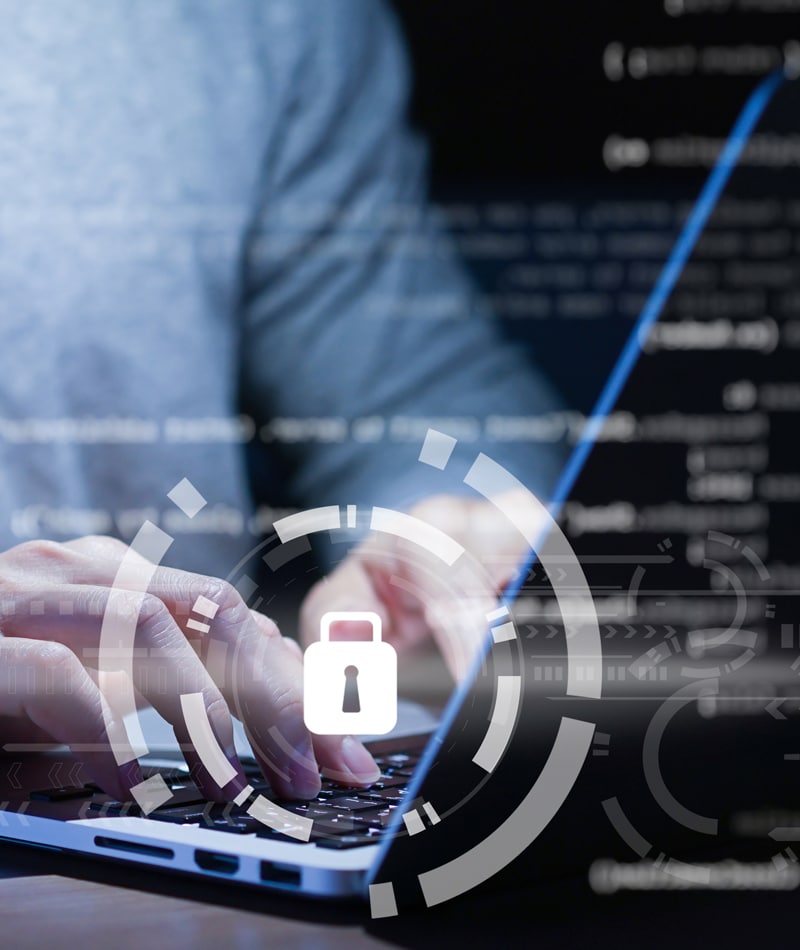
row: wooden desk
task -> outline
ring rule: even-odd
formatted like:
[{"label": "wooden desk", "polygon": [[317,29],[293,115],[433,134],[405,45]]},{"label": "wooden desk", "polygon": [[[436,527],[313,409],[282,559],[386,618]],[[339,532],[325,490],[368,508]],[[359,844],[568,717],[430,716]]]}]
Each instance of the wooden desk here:
[{"label": "wooden desk", "polygon": [[381,943],[355,925],[338,927],[334,933],[326,924],[277,917],[256,912],[195,902],[182,898],[152,894],[105,884],[53,875],[7,879],[0,882],[0,920],[2,924],[0,944],[6,947],[39,949],[53,944],[54,937],[62,947],[113,948],[144,947],[241,948],[270,946],[283,948],[334,947],[375,947]]},{"label": "wooden desk", "polygon": [[311,950],[406,947],[438,950],[513,947],[543,949],[580,947],[673,950],[725,945],[725,949],[765,945],[764,940],[787,946],[795,945],[798,893],[680,893],[624,894],[611,898],[592,895],[583,883],[475,893],[437,909],[405,913],[391,920],[371,922],[366,905],[310,901],[149,872],[145,870],[0,844],[0,947],[9,950],[58,947],[92,950],[139,948],[241,948],[270,947]]}]

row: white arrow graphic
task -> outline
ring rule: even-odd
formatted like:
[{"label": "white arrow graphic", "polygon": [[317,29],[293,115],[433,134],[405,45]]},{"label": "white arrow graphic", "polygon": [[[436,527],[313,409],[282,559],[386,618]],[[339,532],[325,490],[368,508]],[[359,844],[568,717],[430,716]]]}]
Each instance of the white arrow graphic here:
[{"label": "white arrow graphic", "polygon": [[17,776],[17,775],[21,767],[21,762],[16,762],[12,764],[7,773],[7,777],[10,784],[13,789],[21,789],[21,784]]}]

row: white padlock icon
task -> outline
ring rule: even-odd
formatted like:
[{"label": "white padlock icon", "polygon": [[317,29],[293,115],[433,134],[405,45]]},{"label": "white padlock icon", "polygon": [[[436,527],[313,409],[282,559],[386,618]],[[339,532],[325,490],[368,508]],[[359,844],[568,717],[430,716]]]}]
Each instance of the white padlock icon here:
[{"label": "white padlock icon", "polygon": [[[304,657],[304,721],[307,728],[317,735],[359,734],[382,735],[391,731],[397,720],[397,656],[393,647],[382,640],[382,624],[379,615],[370,611],[330,611],[322,616],[320,628],[320,641],[313,643],[306,649]],[[368,641],[331,641],[330,636],[331,626],[337,622],[367,622],[372,628],[372,639]]]}]

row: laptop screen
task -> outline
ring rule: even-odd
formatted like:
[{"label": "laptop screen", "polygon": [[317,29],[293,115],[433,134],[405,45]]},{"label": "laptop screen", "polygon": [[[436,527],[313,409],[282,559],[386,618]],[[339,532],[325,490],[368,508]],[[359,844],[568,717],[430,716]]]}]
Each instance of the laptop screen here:
[{"label": "laptop screen", "polygon": [[[425,761],[429,771],[410,791],[422,810],[430,802],[452,833],[399,837],[386,846],[376,879],[404,894],[419,888],[430,905],[473,886],[531,843],[539,861],[531,875],[584,868],[603,855],[656,857],[674,873],[692,855],[737,833],[743,809],[759,806],[786,778],[780,739],[765,708],[784,692],[800,648],[793,624],[797,584],[790,581],[798,496],[793,490],[791,422],[798,405],[791,371],[800,273],[796,266],[799,185],[792,145],[798,87],[775,73],[750,95],[728,140],[684,148],[684,158],[712,168],[698,200],[625,205],[595,202],[583,217],[605,229],[603,245],[621,268],[640,315],[589,419],[564,412],[563,431],[574,447],[551,506],[590,586],[601,653],[603,701],[584,684],[596,674],[598,657],[578,653],[558,585],[577,598],[576,576],[543,559],[525,564],[508,591],[516,628],[512,646],[493,629],[470,683],[452,702]],[[505,749],[488,774],[480,753],[516,678],[522,697],[502,714],[514,720]],[[549,824],[530,809],[527,834],[508,835],[543,779],[553,814],[574,786],[570,800]],[[589,753],[584,777],[563,750],[571,743]],[[741,745],[741,722],[748,721],[751,744]],[[760,842],[777,851],[766,827]]]}]

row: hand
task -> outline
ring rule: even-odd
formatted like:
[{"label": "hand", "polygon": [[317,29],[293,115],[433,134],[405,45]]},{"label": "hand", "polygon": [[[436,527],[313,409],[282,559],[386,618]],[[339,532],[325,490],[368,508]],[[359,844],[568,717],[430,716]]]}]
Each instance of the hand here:
[{"label": "hand", "polygon": [[[383,638],[399,651],[407,650],[433,636],[456,680],[466,675],[488,627],[486,614],[497,606],[498,597],[530,550],[519,527],[532,535],[541,516],[526,492],[514,490],[501,496],[499,507],[486,501],[446,496],[430,497],[413,508],[409,513],[463,545],[466,554],[459,559],[458,577],[454,580],[445,564],[416,551],[390,534],[375,533],[360,545],[329,575],[310,589],[301,611],[301,639],[305,645],[319,639],[320,619],[326,611],[371,610],[382,618]],[[337,623],[336,636],[341,639],[356,639],[359,631]],[[498,508],[514,511],[514,525]]]},{"label": "hand", "polygon": [[[88,767],[94,780],[111,795],[124,799],[142,778],[136,759],[119,767],[109,743],[128,743],[119,711],[119,688],[126,673],[97,667],[104,612],[121,621],[135,614],[136,637],[131,668],[136,694],[154,707],[172,725],[198,784],[211,800],[229,801],[247,782],[235,752],[230,708],[242,718],[265,776],[280,797],[312,798],[319,792],[319,766],[339,782],[363,786],[375,780],[380,772],[366,749],[353,737],[311,737],[304,727],[302,713],[302,656],[295,642],[282,637],[272,621],[249,610],[235,590],[222,580],[162,567],[156,568],[146,593],[110,594],[123,556],[139,558],[122,543],[107,537],[86,537],[66,544],[38,541],[22,544],[0,554],[0,742],[65,742]],[[209,775],[190,743],[179,695],[199,692],[215,737],[237,775],[222,791]],[[206,597],[219,606],[208,635],[181,628],[198,596]]]}]

